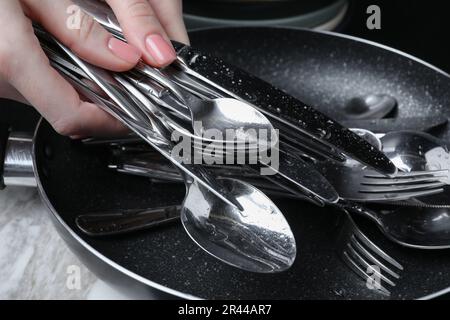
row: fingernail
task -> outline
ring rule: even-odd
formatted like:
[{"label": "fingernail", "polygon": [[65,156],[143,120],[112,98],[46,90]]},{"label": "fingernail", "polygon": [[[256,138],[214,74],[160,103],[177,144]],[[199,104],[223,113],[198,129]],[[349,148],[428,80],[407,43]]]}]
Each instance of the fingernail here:
[{"label": "fingernail", "polygon": [[148,51],[158,64],[163,65],[168,65],[176,59],[176,54],[174,48],[160,35],[155,34],[153,35],[149,35],[146,39],[146,46]]},{"label": "fingernail", "polygon": [[141,53],[140,50],[131,45],[128,44],[120,40],[115,38],[111,38],[108,42],[108,47],[114,55],[127,62],[134,64],[138,62],[141,57]]}]

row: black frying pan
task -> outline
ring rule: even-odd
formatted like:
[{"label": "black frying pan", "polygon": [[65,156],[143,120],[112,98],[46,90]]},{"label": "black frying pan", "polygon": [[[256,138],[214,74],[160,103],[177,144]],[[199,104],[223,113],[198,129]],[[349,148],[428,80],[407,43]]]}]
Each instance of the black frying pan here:
[{"label": "black frying pan", "polygon": [[[41,122],[36,132],[34,146],[35,172],[43,199],[51,210],[51,216],[60,234],[90,269],[103,279],[140,297],[181,297],[259,299],[386,299],[387,297],[371,290],[341,262],[334,249],[333,233],[340,213],[328,208],[319,208],[292,200],[277,200],[278,205],[290,223],[298,244],[298,257],[290,271],[278,274],[253,274],[227,266],[206,254],[193,243],[178,223],[152,230],[119,237],[96,239],[82,235],[73,223],[77,214],[121,208],[132,209],[180,203],[184,195],[184,187],[154,185],[144,178],[120,175],[107,170],[108,150],[84,148],[81,144],[57,135],[46,122]],[[336,35],[300,30],[257,28],[235,28],[198,31],[191,34],[193,46],[217,55],[273,83],[337,119],[341,118],[343,106],[353,97],[370,93],[391,94],[400,102],[397,117],[442,115],[450,113],[447,107],[450,103],[450,78],[442,72],[411,57],[374,44]],[[362,221],[361,226],[369,237],[405,267],[390,298],[397,299],[420,298],[438,293],[450,287],[450,251],[422,251],[403,248],[386,240],[372,224]],[[450,139],[449,131],[442,132],[442,138]],[[0,112],[12,112],[3,107]]]}]

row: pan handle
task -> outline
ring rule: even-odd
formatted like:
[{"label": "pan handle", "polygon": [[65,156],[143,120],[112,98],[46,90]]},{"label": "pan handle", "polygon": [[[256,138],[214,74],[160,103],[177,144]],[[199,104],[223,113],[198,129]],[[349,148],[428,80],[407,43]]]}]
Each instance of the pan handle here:
[{"label": "pan handle", "polygon": [[0,158],[0,173],[1,181],[0,188],[2,189],[6,186],[15,186],[36,187],[37,185],[34,172],[34,165],[32,153],[33,145],[33,139],[31,133],[13,132],[9,134],[9,130],[2,131],[0,133]]},{"label": "pan handle", "polygon": [[5,161],[7,143],[10,131],[9,126],[8,126],[4,124],[0,124],[0,190],[4,189],[5,185],[3,176],[4,170],[4,159]]}]

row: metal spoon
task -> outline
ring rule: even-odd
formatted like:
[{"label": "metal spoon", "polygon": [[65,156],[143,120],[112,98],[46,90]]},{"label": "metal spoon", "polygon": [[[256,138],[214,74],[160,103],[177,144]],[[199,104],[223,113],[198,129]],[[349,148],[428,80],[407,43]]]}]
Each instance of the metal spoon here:
[{"label": "metal spoon", "polygon": [[377,209],[378,214],[372,218],[382,230],[385,235],[393,241],[404,246],[419,249],[450,249],[450,206],[427,206],[424,204],[415,206],[413,205],[394,205]]},{"label": "metal spoon", "polygon": [[382,148],[382,143],[379,137],[371,131],[364,129],[354,128],[349,130],[358,135],[362,138],[364,139],[376,148],[378,149],[376,150],[381,150]]},{"label": "metal spoon", "polygon": [[179,220],[181,211],[181,220],[185,229],[194,242],[211,255],[228,264],[251,272],[266,273],[280,272],[289,268],[294,262],[296,255],[296,246],[295,239],[287,221],[279,210],[267,196],[249,184],[231,178],[221,178],[222,183],[228,187],[244,208],[243,213],[219,200],[204,188],[195,183],[188,183],[186,197],[182,206],[172,206],[143,210],[128,210],[116,212],[106,212],[80,215],[76,219],[76,223],[82,232],[93,237],[119,235],[141,230],[145,230]]},{"label": "metal spoon", "polygon": [[[227,132],[221,132],[219,128],[199,136],[199,131],[191,133],[190,129],[186,129],[186,124],[193,123],[190,112],[185,105],[172,96],[167,93],[167,89],[158,89],[160,86],[151,80],[137,77],[131,73],[124,75],[120,75],[139,89],[146,99],[142,101],[148,111],[163,118],[166,123],[174,130],[184,137],[191,139],[195,149],[202,150],[206,147],[215,147],[216,150],[224,153],[237,151],[250,152],[264,151],[276,145],[278,139],[278,135],[272,135],[269,139],[265,139],[270,141],[270,145],[264,142],[255,145],[252,140],[245,144],[246,132],[240,137],[235,134],[237,131],[232,129],[231,134],[227,135]],[[182,121],[167,111],[178,108],[179,112],[185,117]],[[224,145],[230,145],[234,146],[232,150],[224,150]],[[162,108],[155,107],[155,104],[164,107]],[[275,131],[267,131],[267,133],[275,133]],[[201,124],[197,123],[198,130]],[[211,138],[207,135],[212,134]],[[178,92],[182,92],[176,89]]]},{"label": "metal spoon", "polygon": [[[153,81],[146,77],[138,76],[132,73],[128,73],[125,77],[144,93],[153,99],[156,99],[157,104],[161,105],[170,110],[176,110],[178,114],[182,116],[184,120],[190,121],[195,137],[204,139],[209,133],[216,137],[212,142],[221,143],[228,140],[220,141],[227,138],[231,141],[235,141],[249,145],[256,149],[261,146],[265,149],[276,144],[278,140],[278,136],[272,134],[276,131],[270,121],[259,111],[251,105],[243,101],[232,98],[212,98],[205,96],[199,97],[186,91],[175,83],[171,83],[170,91],[173,95],[162,92],[158,88],[158,83],[170,81],[168,77],[164,76],[163,71],[156,70],[152,73]],[[217,139],[217,137],[222,137],[222,139]]]},{"label": "metal spoon", "polygon": [[410,131],[399,131],[388,133],[381,138],[384,152],[398,168],[406,172],[426,170],[446,170],[450,169],[450,154],[448,149],[444,142],[429,134],[420,132]]},{"label": "metal spoon", "polygon": [[344,109],[345,115],[347,119],[380,119],[384,117],[394,110],[397,105],[396,99],[388,95],[382,94],[370,94],[363,96],[354,98],[350,100]]},{"label": "metal spoon", "polygon": [[296,256],[296,245],[294,236],[283,214],[266,195],[251,185],[235,179],[221,179],[222,183],[244,208],[240,211],[218,199],[205,188],[194,182],[187,180],[187,192],[181,214],[181,220],[186,231],[194,241],[209,254],[226,263],[244,270],[261,273],[271,273],[284,271],[292,266]]},{"label": "metal spoon", "polygon": [[[353,208],[352,212],[361,213],[377,223],[384,234],[393,241],[404,246],[423,249],[441,249],[450,248],[450,207],[447,200],[448,196],[445,192],[442,194],[430,196],[406,202],[387,204],[373,207],[373,210],[366,208]],[[410,172],[421,170],[450,170],[450,154],[445,144],[440,140],[426,133],[410,131],[390,132],[381,138],[384,153],[401,169]]]}]

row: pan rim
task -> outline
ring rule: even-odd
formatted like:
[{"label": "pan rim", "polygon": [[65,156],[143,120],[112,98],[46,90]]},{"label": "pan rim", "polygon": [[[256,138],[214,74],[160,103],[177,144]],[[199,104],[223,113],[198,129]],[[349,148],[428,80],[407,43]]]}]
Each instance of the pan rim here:
[{"label": "pan rim", "polygon": [[446,77],[450,79],[450,74],[438,67],[418,57],[395,48],[370,40],[333,31],[321,30],[310,29],[302,27],[278,26],[221,26],[219,27],[215,27],[195,28],[189,31],[189,33],[194,33],[208,31],[234,29],[269,29],[294,30],[303,31],[307,33],[311,33],[322,34],[354,41],[357,42],[362,43],[385,50],[404,57],[409,59],[437,72]]}]

